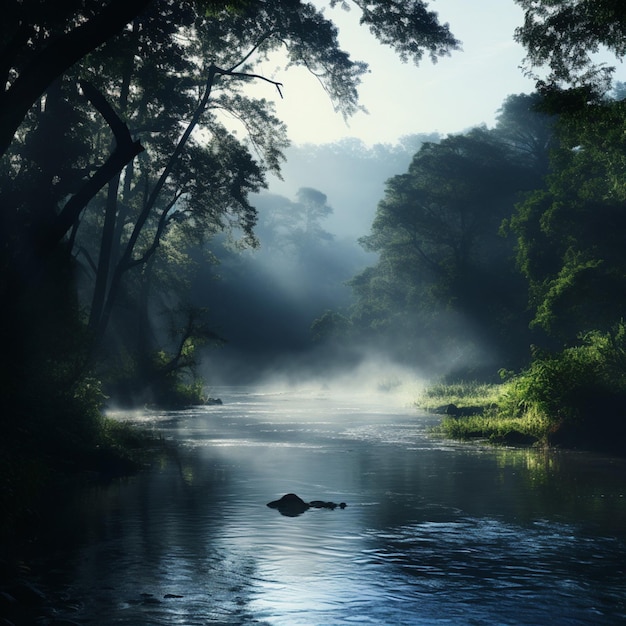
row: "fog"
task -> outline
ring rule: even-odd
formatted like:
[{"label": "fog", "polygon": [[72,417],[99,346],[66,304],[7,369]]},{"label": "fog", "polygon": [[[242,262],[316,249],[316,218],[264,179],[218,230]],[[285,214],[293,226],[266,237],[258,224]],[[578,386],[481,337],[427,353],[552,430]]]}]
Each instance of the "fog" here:
[{"label": "fog", "polygon": [[[311,378],[320,379],[324,386],[339,380],[350,385],[343,372],[368,379],[371,386],[390,386],[386,371],[394,380],[430,378],[450,373],[459,376],[469,369],[496,375],[502,355],[493,350],[481,327],[459,312],[443,307],[430,316],[420,333],[424,319],[398,318],[382,333],[370,332],[358,326],[349,343],[344,332],[332,324],[348,324],[355,298],[348,281],[378,263],[377,255],[365,251],[358,240],[370,233],[377,206],[384,196],[386,180],[405,172],[423,143],[443,140],[437,135],[415,135],[395,145],[377,145],[369,148],[355,138],[328,145],[293,146],[288,152],[282,179],[272,178],[267,190],[251,199],[258,211],[258,248],[241,250],[228,235],[214,239],[209,250],[218,263],[202,270],[193,289],[196,304],[208,310],[215,332],[225,340],[221,347],[204,350],[202,376],[210,385],[258,383],[277,379],[296,384]],[[330,333],[323,333],[324,346],[312,332],[312,324],[331,311]]]},{"label": "fog", "polygon": [[438,133],[406,135],[396,144],[378,144],[368,147],[360,139],[348,138],[335,143],[316,145],[309,144],[293,146],[286,151],[287,159],[282,168],[282,180],[271,176],[269,192],[293,198],[300,187],[312,187],[325,193],[334,211],[325,224],[326,228],[339,238],[346,237],[354,240],[368,233],[379,201],[383,196],[386,182],[391,176],[405,172],[413,156],[424,142],[438,142],[441,137]]},{"label": "fog", "polygon": [[404,138],[399,144],[368,147],[356,139],[347,139],[335,144],[292,146],[287,152],[281,178],[271,177],[268,190],[251,199],[259,214],[256,231],[259,241],[258,249],[236,250],[227,237],[216,238],[210,249],[219,262],[208,271],[202,271],[194,287],[195,303],[207,308],[216,331],[226,341],[222,347],[205,350],[202,375],[211,384],[253,382],[278,376],[293,380],[322,371],[328,378],[337,379],[340,375],[333,366],[351,369],[381,362],[381,357],[364,346],[314,346],[311,339],[311,323],[327,310],[346,311],[351,304],[352,292],[346,281],[377,260],[376,255],[364,251],[357,240],[368,233],[388,178],[405,171],[422,142],[439,140],[437,135],[416,135]]}]

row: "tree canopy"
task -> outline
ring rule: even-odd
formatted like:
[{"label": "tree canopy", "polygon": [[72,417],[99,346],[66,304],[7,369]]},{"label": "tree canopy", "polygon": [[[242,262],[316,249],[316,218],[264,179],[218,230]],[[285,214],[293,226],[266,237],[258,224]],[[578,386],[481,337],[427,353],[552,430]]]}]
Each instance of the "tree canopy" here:
[{"label": "tree canopy", "polygon": [[605,48],[620,58],[626,54],[626,5],[619,0],[514,0],[524,9],[524,24],[515,30],[515,39],[526,48],[528,69],[546,66],[551,70],[546,82],[571,84],[592,83],[606,86],[613,68],[597,63],[593,55]]},{"label": "tree canopy", "polygon": [[552,122],[550,116],[534,111],[538,96],[510,96],[503,105],[495,130],[477,128],[465,134],[449,136],[436,143],[425,143],[414,157],[408,171],[388,180],[384,198],[380,201],[370,234],[360,241],[366,249],[379,254],[379,262],[351,280],[357,301],[351,311],[352,332],[358,332],[363,342],[395,347],[405,361],[418,365],[431,360],[435,368],[451,354],[463,355],[466,363],[473,360],[476,367],[486,358],[484,351],[518,363],[522,362],[528,343],[525,288],[515,269],[513,239],[500,233],[501,223],[513,214],[515,202],[541,182],[546,172]]},{"label": "tree canopy", "polygon": [[609,331],[622,318],[626,268],[624,254],[624,203],[626,199],[624,183],[624,140],[625,110],[623,101],[599,101],[586,105],[584,115],[562,116],[558,126],[559,144],[552,157],[553,168],[545,187],[538,190],[521,203],[511,225],[519,236],[518,257],[520,268],[529,280],[536,325],[557,336],[568,345],[575,344],[581,334],[593,330]]}]

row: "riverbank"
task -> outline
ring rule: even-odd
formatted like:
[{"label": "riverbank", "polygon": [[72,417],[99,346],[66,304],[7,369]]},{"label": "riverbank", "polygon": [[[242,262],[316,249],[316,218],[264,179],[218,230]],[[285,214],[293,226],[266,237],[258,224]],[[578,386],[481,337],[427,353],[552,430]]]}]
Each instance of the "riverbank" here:
[{"label": "riverbank", "polygon": [[[566,448],[592,450],[626,455],[621,429],[604,430],[600,424],[617,421],[614,416],[599,415],[595,425],[589,415],[583,415],[578,419],[568,419],[560,415],[549,415],[530,401],[526,401],[521,397],[517,379],[499,384],[492,384],[470,381],[447,384],[436,383],[426,387],[416,401],[416,407],[443,416],[441,422],[432,432],[456,440],[479,440],[498,445],[517,445],[543,447],[556,446]],[[597,410],[610,411],[610,405]]]},{"label": "riverbank", "polygon": [[0,443],[0,546],[0,559],[12,559],[22,543],[28,541],[29,536],[45,516],[46,507],[54,506],[55,496],[77,484],[105,483],[118,478],[131,475],[150,465],[160,454],[167,453],[167,444],[158,433],[102,416],[96,435],[92,439],[80,441],[73,439],[60,446],[58,438],[20,436],[14,432]]},{"label": "riverbank", "polygon": [[510,444],[537,445],[547,443],[548,427],[547,421],[526,415],[520,416],[503,415],[501,409],[507,390],[505,385],[473,382],[459,382],[449,384],[437,383],[425,388],[415,403],[419,408],[442,416],[441,424],[432,431],[446,437],[459,440],[484,440],[494,444]]}]

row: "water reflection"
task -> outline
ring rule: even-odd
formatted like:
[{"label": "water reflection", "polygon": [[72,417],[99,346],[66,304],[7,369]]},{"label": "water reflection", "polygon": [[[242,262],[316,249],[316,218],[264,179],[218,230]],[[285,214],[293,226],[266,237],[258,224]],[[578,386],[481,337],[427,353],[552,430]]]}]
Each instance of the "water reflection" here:
[{"label": "water reflection", "polygon": [[[405,408],[336,398],[223,394],[225,405],[193,411],[140,416],[183,444],[177,459],[123,483],[78,494],[70,507],[50,525],[56,551],[50,554],[46,569],[55,572],[55,584],[79,606],[67,616],[91,624],[414,624],[615,624],[625,619],[626,507],[624,495],[625,464],[618,460],[572,453],[482,448],[439,441],[427,436],[428,421]],[[307,501],[322,499],[348,503],[346,510],[309,509],[305,515],[286,518],[267,508],[266,503],[294,491]]]}]

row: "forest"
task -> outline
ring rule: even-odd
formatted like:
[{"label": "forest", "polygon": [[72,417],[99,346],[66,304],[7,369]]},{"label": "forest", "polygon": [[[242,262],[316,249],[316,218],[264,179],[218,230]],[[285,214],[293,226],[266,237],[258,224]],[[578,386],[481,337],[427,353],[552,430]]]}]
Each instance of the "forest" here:
[{"label": "forest", "polygon": [[491,417],[508,419],[513,434],[560,444],[623,450],[625,432],[622,410],[624,400],[625,332],[623,316],[624,271],[621,154],[621,123],[624,107],[620,83],[609,92],[596,93],[587,86],[557,92],[550,86],[534,94],[510,96],[503,104],[494,129],[479,128],[420,147],[406,173],[389,178],[369,234],[360,240],[365,249],[379,254],[378,261],[349,280],[356,299],[347,312],[328,311],[313,323],[315,334],[358,345],[369,342],[379,351],[391,350],[404,363],[422,366],[450,381],[504,381]]},{"label": "forest", "polygon": [[[498,410],[541,426],[551,443],[607,445],[625,452],[626,325],[623,319],[626,281],[625,87],[613,81],[611,68],[594,64],[593,54],[603,47],[621,58],[626,52],[626,6],[610,0],[559,2],[516,0],[526,14],[514,37],[527,48],[527,72],[547,68],[532,94],[511,94],[502,104],[495,128],[479,127],[458,135],[420,137],[397,152],[387,148],[370,158],[391,168],[372,222],[357,244],[336,239],[323,225],[332,213],[324,189],[303,186],[294,198],[259,194],[285,165],[290,140],[270,101],[247,93],[250,83],[280,94],[283,84],[257,68],[277,50],[285,51],[290,66],[305,67],[319,80],[339,113],[349,118],[359,107],[358,86],[368,67],[340,48],[334,23],[312,4],[298,1],[214,0],[71,0],[55,3],[26,0],[8,3],[0,29],[3,90],[0,96],[0,289],[2,296],[0,382],[3,400],[0,472],[5,494],[14,493],[16,481],[38,480],[42,464],[101,471],[123,452],[102,409],[107,405],[179,407],[208,401],[203,374],[209,361],[219,379],[220,348],[240,336],[249,353],[314,348],[321,359],[350,365],[368,350],[444,380],[506,381],[507,393]],[[424,1],[329,1],[360,11],[361,23],[405,60],[417,63],[456,52],[461,44]],[[258,326],[250,326],[240,313],[268,301],[265,262],[297,268]],[[290,299],[298,287],[309,300],[300,312]],[[249,359],[241,379],[254,377],[257,362]],[[224,365],[232,379],[238,367]]]}]

